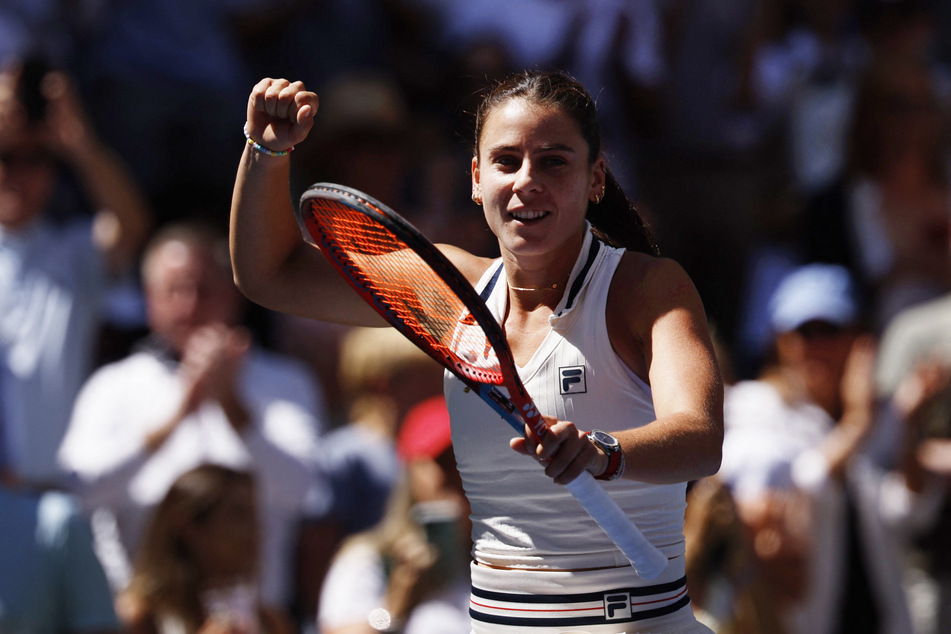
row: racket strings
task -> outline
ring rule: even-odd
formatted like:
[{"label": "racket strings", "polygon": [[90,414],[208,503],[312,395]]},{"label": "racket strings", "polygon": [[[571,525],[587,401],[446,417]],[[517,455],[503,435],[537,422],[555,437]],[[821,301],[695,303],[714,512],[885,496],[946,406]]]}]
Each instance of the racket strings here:
[{"label": "racket strings", "polygon": [[420,255],[396,235],[370,217],[338,201],[320,198],[311,200],[311,215],[322,237],[322,246],[364,295],[372,297],[374,308],[388,312],[404,325],[403,332],[409,331],[459,370],[482,382],[501,384],[501,373],[498,360],[481,327],[475,322],[459,297]]}]

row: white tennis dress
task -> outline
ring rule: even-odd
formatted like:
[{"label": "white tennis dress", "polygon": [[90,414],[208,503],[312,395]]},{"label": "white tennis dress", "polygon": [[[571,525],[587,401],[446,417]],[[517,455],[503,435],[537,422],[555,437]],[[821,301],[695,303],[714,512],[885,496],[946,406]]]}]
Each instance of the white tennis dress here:
[{"label": "white tennis dress", "polygon": [[[655,580],[641,580],[623,555],[564,487],[554,483],[534,460],[511,450],[508,445],[514,431],[482,400],[464,390],[464,384],[447,372],[444,386],[451,418],[454,450],[472,511],[474,551],[471,611],[473,632],[586,632],[601,634],[644,632],[708,631],[694,620],[685,588],[683,529],[686,483],[660,485],[624,480],[602,483],[650,541],[670,559],[668,570]],[[523,382],[543,414],[574,422],[580,429],[615,431],[646,425],[655,419],[649,386],[629,370],[613,351],[607,332],[605,310],[610,283],[624,250],[603,245],[588,232],[564,295],[550,319],[551,330],[527,364],[518,370]],[[491,266],[477,286],[497,320],[506,312],[507,290],[501,260]]]}]

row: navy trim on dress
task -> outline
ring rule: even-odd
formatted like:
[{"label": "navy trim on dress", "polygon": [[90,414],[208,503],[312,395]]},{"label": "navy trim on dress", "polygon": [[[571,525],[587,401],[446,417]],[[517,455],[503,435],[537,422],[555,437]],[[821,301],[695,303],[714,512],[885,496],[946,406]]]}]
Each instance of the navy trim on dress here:
[{"label": "navy trim on dress", "polygon": [[573,283],[569,293],[568,298],[563,310],[566,311],[570,309],[584,285],[585,279],[599,252],[601,243],[596,237],[592,236],[591,246],[590,246],[586,262]]}]

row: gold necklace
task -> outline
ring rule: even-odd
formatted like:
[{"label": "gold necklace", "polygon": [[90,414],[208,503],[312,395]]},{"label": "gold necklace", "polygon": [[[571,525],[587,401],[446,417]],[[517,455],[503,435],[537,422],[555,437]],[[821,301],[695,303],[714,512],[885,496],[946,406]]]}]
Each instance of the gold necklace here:
[{"label": "gold necklace", "polygon": [[512,286],[511,284],[508,285],[511,290],[519,291],[524,292],[544,292],[556,290],[560,286],[556,283],[546,287],[537,288],[523,287]]}]

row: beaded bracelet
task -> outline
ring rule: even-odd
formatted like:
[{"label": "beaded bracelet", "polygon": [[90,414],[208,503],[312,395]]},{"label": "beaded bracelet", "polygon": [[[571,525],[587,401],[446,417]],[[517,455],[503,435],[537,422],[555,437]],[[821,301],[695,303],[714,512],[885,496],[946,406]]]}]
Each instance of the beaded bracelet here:
[{"label": "beaded bracelet", "polygon": [[257,151],[266,155],[274,157],[280,157],[285,156],[295,149],[294,145],[285,150],[279,151],[272,150],[253,140],[247,130],[247,124],[244,125],[244,134],[247,140],[247,144]]}]

